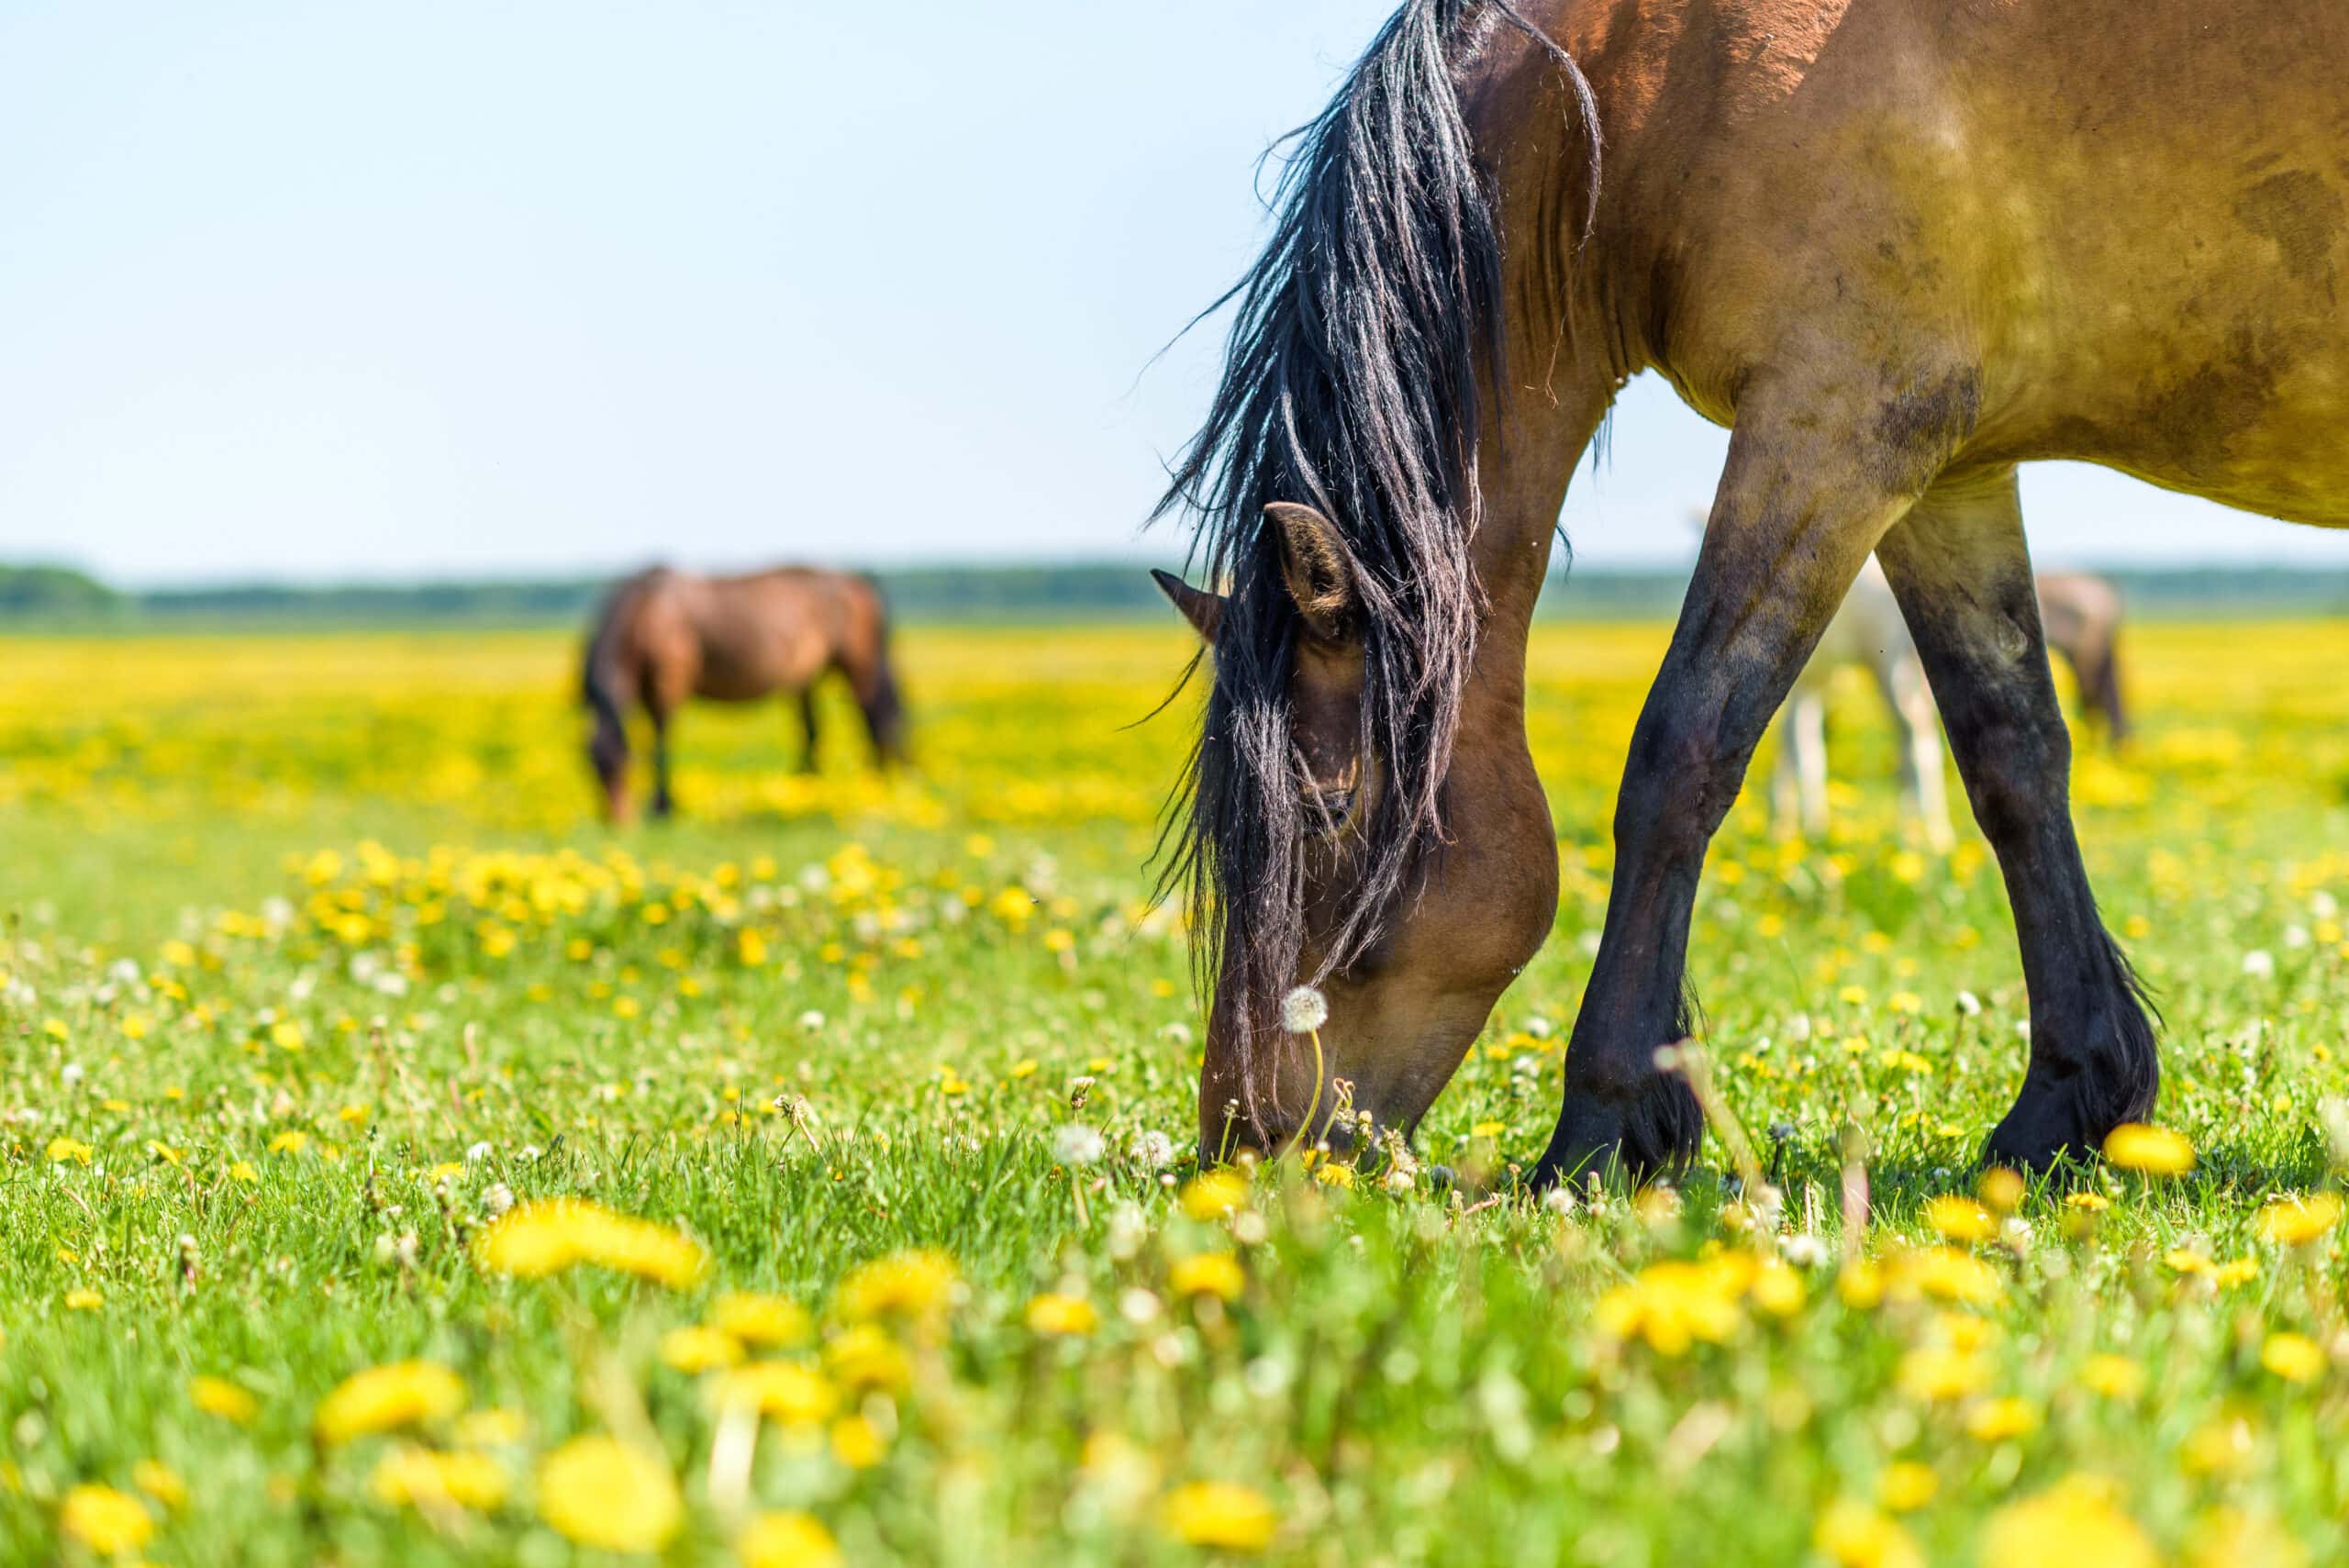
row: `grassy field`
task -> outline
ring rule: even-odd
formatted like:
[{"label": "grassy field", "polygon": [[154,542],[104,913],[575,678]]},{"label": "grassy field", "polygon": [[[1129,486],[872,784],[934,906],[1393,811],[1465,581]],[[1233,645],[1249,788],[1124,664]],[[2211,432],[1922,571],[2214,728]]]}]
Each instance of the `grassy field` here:
[{"label": "grassy field", "polygon": [[[1838,827],[1828,843],[1780,845],[1750,798],[1714,850],[1691,957],[1721,1090],[1784,1188],[1782,1204],[1731,1199],[1720,1142],[1678,1191],[1564,1207],[1475,1199],[1352,1166],[1201,1180],[1187,1158],[1198,1041],[1180,926],[1144,903],[1154,808],[1186,740],[1193,698],[1142,725],[1189,651],[1176,631],[912,631],[906,640],[920,771],[888,784],[860,774],[846,709],[822,777],[792,777],[797,737],[783,711],[695,712],[684,736],[683,823],[614,835],[590,822],[568,640],[550,635],[0,640],[0,1562],[281,1564],[596,1562],[634,1551],[674,1563],[1190,1563],[1247,1554],[1304,1563],[2289,1564],[2349,1555],[2349,1351],[2336,1192],[2349,1144],[2342,1004],[2349,986],[2349,627],[2272,623],[2144,628],[2134,679],[2144,734],[2125,757],[2082,748],[2076,804],[2100,895],[2167,1013],[2162,1122],[2198,1152],[2185,1174],[2101,1168],[2069,1191],[1976,1194],[1971,1155],[2019,1083],[2025,1008],[1998,878],[1973,832],[1946,862],[1903,836],[1892,812],[1890,735],[1855,684],[1838,706]],[[1607,890],[1612,784],[1663,628],[1545,627],[1535,644],[1532,730],[1560,828],[1559,926],[1420,1134],[1420,1155],[1492,1179],[1540,1151]],[[1845,1189],[1864,1178],[1873,1212],[1847,1228]]]}]

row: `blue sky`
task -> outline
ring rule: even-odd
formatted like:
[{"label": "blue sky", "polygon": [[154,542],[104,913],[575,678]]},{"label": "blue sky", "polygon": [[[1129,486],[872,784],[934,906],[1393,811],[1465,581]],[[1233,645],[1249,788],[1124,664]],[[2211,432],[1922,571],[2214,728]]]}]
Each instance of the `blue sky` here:
[{"label": "blue sky", "polygon": [[[1018,5],[415,0],[400,5],[10,3],[0,26],[0,556],[72,560],[128,582],[597,571],[659,557],[718,566],[803,556],[871,562],[1158,554],[1135,530],[1211,382],[1218,335],[1202,330],[1153,365],[1151,356],[1243,267],[1263,233],[1251,165],[1271,138],[1316,110],[1387,9],[1387,0],[1023,0]],[[1726,440],[1649,381],[1628,395],[1608,472],[1577,486],[1567,526],[1586,563],[1686,560]],[[2028,477],[2041,558],[2349,560],[2349,540],[2222,512],[2091,471],[2065,469]]]}]

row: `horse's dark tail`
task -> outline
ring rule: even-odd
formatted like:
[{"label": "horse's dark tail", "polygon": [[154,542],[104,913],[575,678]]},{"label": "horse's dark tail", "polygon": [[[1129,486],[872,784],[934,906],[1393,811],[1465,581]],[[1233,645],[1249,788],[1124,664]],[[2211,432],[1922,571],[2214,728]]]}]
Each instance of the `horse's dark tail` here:
[{"label": "horse's dark tail", "polygon": [[885,594],[877,578],[864,573],[859,579],[873,598],[874,643],[871,653],[865,687],[857,694],[878,760],[883,765],[907,761],[906,736],[907,717],[902,692],[895,672],[891,617]]},{"label": "horse's dark tail", "polygon": [[648,574],[640,574],[622,583],[607,598],[588,639],[583,662],[582,699],[593,717],[593,730],[588,747],[589,756],[611,810],[617,815],[624,795],[626,772],[630,753],[625,721],[624,673],[621,663],[626,617]]}]

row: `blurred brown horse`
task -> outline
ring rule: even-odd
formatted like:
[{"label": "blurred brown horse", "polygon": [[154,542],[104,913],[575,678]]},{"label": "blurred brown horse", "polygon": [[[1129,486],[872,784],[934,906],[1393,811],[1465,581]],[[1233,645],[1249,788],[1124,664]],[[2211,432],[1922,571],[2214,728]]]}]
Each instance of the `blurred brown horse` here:
[{"label": "blurred brown horse", "polygon": [[2116,746],[2127,740],[2132,730],[2122,700],[2118,643],[2124,607],[2118,589],[2106,578],[2086,573],[2046,573],[2037,577],[2038,605],[2046,643],[2052,651],[2061,654],[2073,669],[2084,715],[2102,721],[2109,740]]},{"label": "blurred brown horse", "polygon": [[844,673],[864,718],[879,762],[884,768],[904,758],[905,711],[889,653],[887,609],[877,585],[868,577],[790,566],[741,576],[707,578],[658,567],[624,581],[607,599],[588,639],[582,695],[595,719],[588,752],[612,820],[625,820],[630,813],[627,777],[630,751],[625,716],[631,704],[644,706],[654,735],[652,815],[664,817],[674,810],[667,741],[672,717],[690,697],[736,703],[755,701],[779,691],[797,695],[805,728],[804,772],[817,767],[818,723],[814,687],[829,670]]}]

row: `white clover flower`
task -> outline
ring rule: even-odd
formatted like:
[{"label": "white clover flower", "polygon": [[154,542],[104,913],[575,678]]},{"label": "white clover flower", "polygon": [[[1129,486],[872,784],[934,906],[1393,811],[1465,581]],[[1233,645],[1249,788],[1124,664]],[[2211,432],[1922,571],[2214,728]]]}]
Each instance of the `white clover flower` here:
[{"label": "white clover flower", "polygon": [[515,1197],[509,1187],[502,1183],[491,1184],[482,1195],[482,1203],[486,1212],[494,1218],[503,1216],[514,1207]]},{"label": "white clover flower", "polygon": [[60,1079],[62,1085],[69,1089],[76,1088],[82,1084],[85,1075],[83,1067],[77,1062],[69,1062],[62,1066],[60,1073]]},{"label": "white clover flower", "polygon": [[2320,889],[2310,896],[2309,906],[2311,915],[2320,919],[2334,919],[2340,915],[2340,904],[2330,892]]},{"label": "white clover flower", "polygon": [[2272,954],[2265,950],[2252,950],[2244,954],[2242,962],[2242,971],[2247,976],[2259,979],[2271,978],[2275,972],[2275,961]]},{"label": "white clover flower", "polygon": [[479,1162],[488,1158],[494,1151],[492,1144],[485,1140],[472,1143],[465,1151],[465,1158],[468,1162]]},{"label": "white clover flower", "polygon": [[1292,1034],[1305,1034],[1318,1030],[1326,1023],[1328,1017],[1328,1002],[1323,993],[1309,985],[1300,985],[1289,991],[1283,999],[1281,1009],[1284,1028]]},{"label": "white clover flower", "polygon": [[1099,1162],[1106,1151],[1106,1143],[1101,1134],[1094,1128],[1079,1123],[1062,1123],[1055,1130],[1053,1144],[1054,1156],[1059,1162],[1074,1167],[1089,1166]]},{"label": "white clover flower", "polygon": [[1155,1129],[1145,1129],[1134,1138],[1129,1149],[1130,1159],[1147,1171],[1154,1172],[1163,1169],[1172,1163],[1174,1158],[1174,1143],[1169,1136]]},{"label": "white clover flower", "polygon": [[803,1031],[812,1034],[819,1031],[824,1028],[826,1021],[825,1016],[821,1011],[812,1008],[803,1012],[799,1017],[798,1023]]},{"label": "white clover flower", "polygon": [[1983,1010],[1983,1005],[1978,997],[1970,991],[1962,989],[1956,994],[1955,1004],[1958,1011],[1965,1017],[1978,1017]]}]

